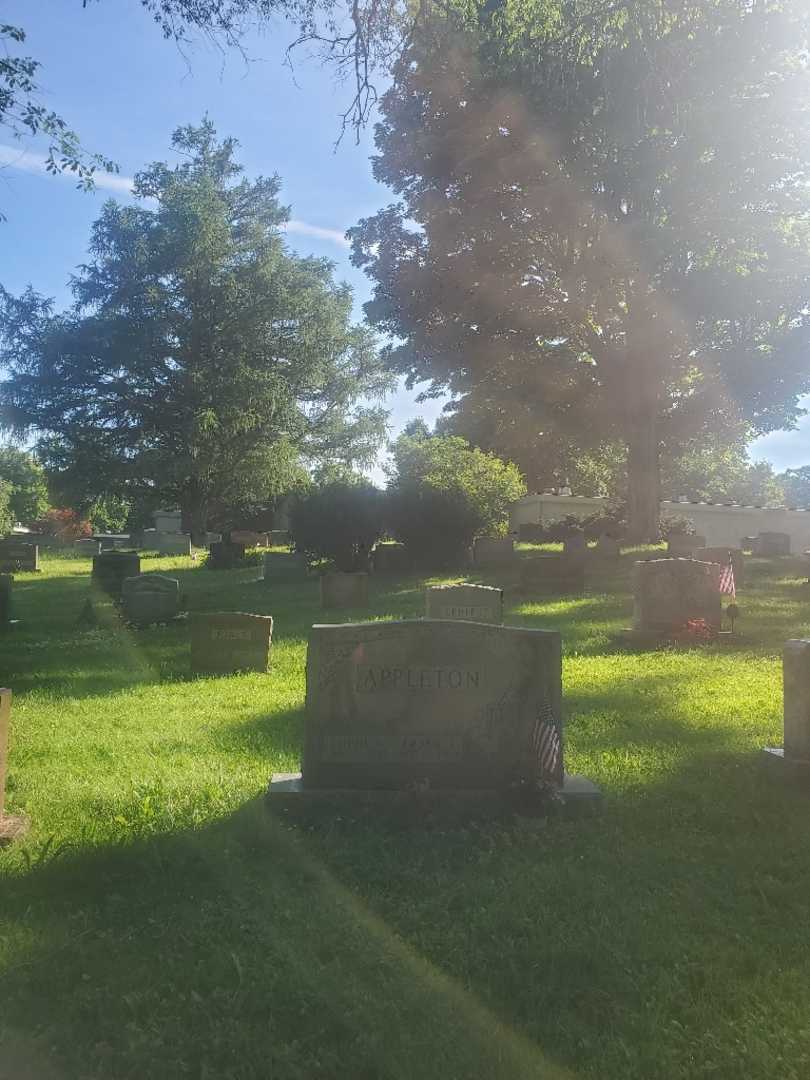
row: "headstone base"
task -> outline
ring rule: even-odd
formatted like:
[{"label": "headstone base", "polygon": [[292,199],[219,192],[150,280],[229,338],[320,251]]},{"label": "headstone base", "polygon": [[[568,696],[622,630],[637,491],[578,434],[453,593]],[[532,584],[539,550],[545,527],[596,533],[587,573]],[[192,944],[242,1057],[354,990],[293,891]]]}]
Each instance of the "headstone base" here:
[{"label": "headstone base", "polygon": [[30,827],[30,822],[26,815],[5,814],[0,816],[0,847],[8,845],[20,839],[27,834]]},{"label": "headstone base", "polygon": [[[304,786],[301,773],[274,773],[266,794],[269,807],[283,811],[298,809],[337,802],[356,808],[375,806],[411,808],[417,806],[433,809],[448,807],[465,809],[471,812],[496,814],[509,808],[510,804],[499,791],[490,789],[429,789],[421,791],[382,789],[308,788]],[[585,777],[565,773],[563,785],[563,811],[566,816],[576,816],[595,812],[601,808],[603,797],[599,787]]]},{"label": "headstone base", "polygon": [[784,749],[780,747],[765,747],[761,752],[760,759],[763,766],[771,775],[786,783],[800,783],[810,786],[810,760],[785,758]]}]

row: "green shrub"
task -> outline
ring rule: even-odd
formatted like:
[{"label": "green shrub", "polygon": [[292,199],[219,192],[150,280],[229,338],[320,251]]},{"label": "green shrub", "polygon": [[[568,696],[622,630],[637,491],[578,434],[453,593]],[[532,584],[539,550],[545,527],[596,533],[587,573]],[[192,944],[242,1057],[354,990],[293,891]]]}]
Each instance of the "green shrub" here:
[{"label": "green shrub", "polygon": [[692,520],[682,515],[670,515],[661,517],[659,525],[661,537],[667,540],[670,536],[681,535],[694,535],[696,532],[696,528]]},{"label": "green shrub", "polygon": [[419,432],[400,436],[392,446],[392,465],[389,471],[388,518],[392,533],[406,544],[416,562],[422,565],[447,566],[457,562],[476,537],[482,535],[502,535],[506,534],[509,506],[526,492],[525,485],[516,466],[470,445],[465,439],[457,436],[433,436]]},{"label": "green shrub", "polygon": [[353,482],[333,482],[312,490],[298,501],[291,514],[290,531],[296,552],[304,553],[311,561],[326,560],[333,568],[348,572],[367,569],[369,556],[374,544],[385,532],[384,512],[385,504],[383,493],[366,481]]}]

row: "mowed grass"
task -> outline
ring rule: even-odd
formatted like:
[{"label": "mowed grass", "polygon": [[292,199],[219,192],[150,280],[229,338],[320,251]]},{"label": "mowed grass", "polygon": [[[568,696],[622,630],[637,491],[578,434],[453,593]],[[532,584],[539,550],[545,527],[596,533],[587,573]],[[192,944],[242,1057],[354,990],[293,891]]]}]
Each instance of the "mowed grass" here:
[{"label": "mowed grass", "polygon": [[810,594],[799,560],[750,560],[735,643],[681,650],[634,650],[616,638],[631,616],[630,557],[592,582],[584,597],[530,604],[509,593],[507,623],[559,629],[563,635],[567,767],[600,783],[606,796],[598,818],[467,822],[325,817],[296,821],[270,816],[262,799],[270,773],[298,768],[303,720],[305,642],[312,622],[419,616],[424,579],[374,580],[371,612],[326,615],[319,610],[317,583],[263,587],[257,569],[210,573],[183,559],[143,559],[142,570],[177,574],[190,610],[245,610],[275,616],[272,674],[191,679],[186,626],[125,629],[106,606],[98,627],[82,630],[76,621],[90,591],[89,562],[45,558],[41,574],[16,576],[17,628],[0,640],[0,681],[15,691],[7,808],[28,813],[33,829],[25,841],[0,853],[0,1078],[22,1078],[475,1078],[808,1077],[810,1068],[810,799],[761,775],[758,751],[781,742],[781,647],[788,637],[810,636]]}]

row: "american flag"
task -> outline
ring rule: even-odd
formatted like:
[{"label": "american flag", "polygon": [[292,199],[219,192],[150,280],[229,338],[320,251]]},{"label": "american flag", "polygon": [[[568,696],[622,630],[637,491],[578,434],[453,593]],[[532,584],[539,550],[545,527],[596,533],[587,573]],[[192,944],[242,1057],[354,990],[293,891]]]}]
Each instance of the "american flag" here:
[{"label": "american flag", "polygon": [[532,748],[540,768],[541,774],[555,776],[559,770],[561,755],[561,740],[551,706],[545,702],[541,707],[535,722],[532,733]]},{"label": "american flag", "polygon": [[729,556],[729,561],[722,569],[719,581],[719,590],[720,594],[728,595],[735,599],[736,595],[732,559]]}]

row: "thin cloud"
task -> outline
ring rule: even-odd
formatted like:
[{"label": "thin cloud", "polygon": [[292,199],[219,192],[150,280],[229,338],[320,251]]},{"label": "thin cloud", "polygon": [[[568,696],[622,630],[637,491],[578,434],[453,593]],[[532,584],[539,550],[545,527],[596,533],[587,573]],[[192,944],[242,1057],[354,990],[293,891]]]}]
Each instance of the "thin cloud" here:
[{"label": "thin cloud", "polygon": [[[0,167],[9,167],[22,171],[37,174],[47,174],[46,166],[47,160],[46,155],[3,144],[0,144]],[[131,194],[134,182],[133,178],[105,172],[95,172],[94,177],[94,183],[97,188],[123,193]],[[60,175],[70,179],[75,175],[68,171]]]},{"label": "thin cloud", "polygon": [[336,229],[318,226],[292,218],[286,225],[286,231],[327,241],[348,249],[351,245],[344,233]]},{"label": "thin cloud", "polygon": [[[41,175],[53,175],[47,173],[46,165],[47,159],[46,155],[5,144],[0,144],[0,168],[8,167],[21,171]],[[337,229],[318,226],[292,218],[285,226],[287,232],[327,241],[348,249],[351,245],[344,233]],[[124,194],[132,194],[134,182],[132,177],[97,171],[94,175],[94,183],[96,188]],[[74,175],[68,172],[60,175],[69,179]]]}]

